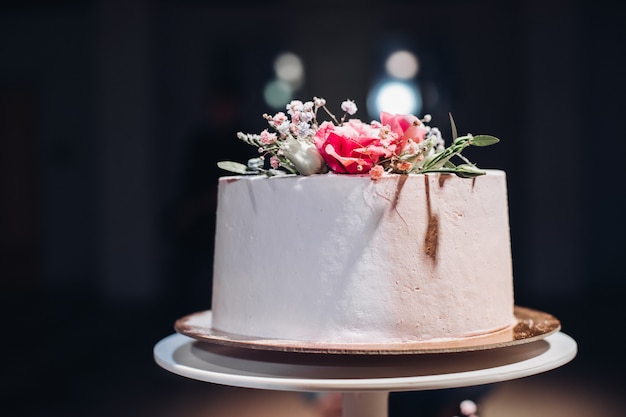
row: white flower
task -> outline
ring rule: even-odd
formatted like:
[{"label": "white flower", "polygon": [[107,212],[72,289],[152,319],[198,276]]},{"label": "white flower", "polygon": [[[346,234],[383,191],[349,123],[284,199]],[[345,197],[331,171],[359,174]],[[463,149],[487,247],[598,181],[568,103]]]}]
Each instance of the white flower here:
[{"label": "white flower", "polygon": [[411,139],[408,139],[408,140],[403,151],[404,152],[412,155],[416,155],[421,152],[420,145]]},{"label": "white flower", "polygon": [[309,123],[302,122],[297,125],[297,135],[300,137],[308,137],[311,132]]},{"label": "white flower", "polygon": [[354,101],[350,100],[345,100],[341,105],[341,109],[350,115],[354,115],[357,111],[358,110],[356,105]]},{"label": "white flower", "polygon": [[302,175],[310,175],[320,173],[324,170],[325,164],[324,160],[314,144],[301,140],[297,140],[290,136],[281,143],[283,155],[289,159],[289,161],[293,163],[297,170]]},{"label": "white flower", "polygon": [[298,100],[293,100],[288,104],[286,106],[287,113],[293,116],[296,112],[299,112],[303,110],[303,105],[302,101]]},{"label": "white flower", "polygon": [[435,148],[438,152],[443,150],[445,146],[445,143],[441,133],[439,129],[435,127],[429,127],[426,136],[426,140],[430,140],[434,145]]},{"label": "white flower", "polygon": [[315,107],[321,107],[326,105],[326,100],[323,98],[314,97],[314,101]]},{"label": "white flower", "polygon": [[291,125],[289,122],[285,122],[276,127],[277,131],[282,135],[285,135],[289,133]]},{"label": "white flower", "polygon": [[305,123],[309,123],[314,119],[315,115],[313,112],[309,111],[305,111],[300,114],[300,121]]}]

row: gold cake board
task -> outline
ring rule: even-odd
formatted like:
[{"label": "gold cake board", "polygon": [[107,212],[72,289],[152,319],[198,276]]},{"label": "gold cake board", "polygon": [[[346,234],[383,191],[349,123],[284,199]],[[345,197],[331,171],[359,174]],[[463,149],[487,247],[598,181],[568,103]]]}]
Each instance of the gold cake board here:
[{"label": "gold cake board", "polygon": [[259,350],[306,353],[372,355],[427,354],[440,353],[466,352],[500,348],[524,344],[543,339],[561,330],[560,320],[550,314],[525,307],[515,306],[514,313],[517,323],[502,330],[482,335],[452,339],[442,339],[431,341],[410,341],[398,343],[324,343],[288,340],[258,338],[223,332],[212,328],[212,312],[209,310],[190,314],[175,321],[174,329],[179,333],[199,341],[232,347]]}]

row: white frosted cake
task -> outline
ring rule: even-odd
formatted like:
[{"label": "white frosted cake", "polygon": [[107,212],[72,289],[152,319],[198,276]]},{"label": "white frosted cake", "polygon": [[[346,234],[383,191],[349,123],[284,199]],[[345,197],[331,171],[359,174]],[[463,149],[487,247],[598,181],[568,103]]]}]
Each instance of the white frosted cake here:
[{"label": "white frosted cake", "polygon": [[219,184],[212,310],[212,327],[219,331],[258,338],[327,343],[397,343],[468,337],[498,331],[514,324],[513,286],[505,172],[493,170],[471,180],[448,174],[399,175],[390,174],[373,181],[369,175],[316,174],[311,176],[251,177],[222,177]]},{"label": "white frosted cake", "polygon": [[[396,344],[461,339],[498,332],[515,325],[506,179],[503,171],[482,171],[460,154],[468,145],[483,147],[499,142],[497,138],[487,135],[457,137],[456,127],[451,118],[453,141],[446,149],[440,130],[426,125],[431,118],[381,112],[380,121],[365,122],[347,118],[358,110],[350,99],[340,105],[345,114],[339,119],[330,113],[323,98],[304,103],[295,99],[285,107],[288,114],[263,115],[270,127],[259,134],[237,134],[240,139],[258,148],[259,156],[245,164],[223,161],[219,167],[241,175],[219,179],[211,326],[214,331],[246,338],[326,344]],[[318,111],[325,113],[332,121],[317,122]]]}]

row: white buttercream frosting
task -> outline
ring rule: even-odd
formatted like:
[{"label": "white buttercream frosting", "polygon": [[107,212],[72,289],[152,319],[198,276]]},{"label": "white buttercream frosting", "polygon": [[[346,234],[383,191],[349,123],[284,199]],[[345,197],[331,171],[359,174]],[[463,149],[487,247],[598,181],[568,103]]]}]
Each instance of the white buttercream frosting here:
[{"label": "white buttercream frosting", "polygon": [[513,324],[513,285],[505,172],[489,170],[486,175],[471,179],[463,179],[450,174],[388,175],[374,181],[368,176],[328,174],[307,176],[253,177],[223,177],[219,183],[212,309],[214,328],[221,331],[262,338],[338,343],[389,343],[463,337],[491,332]]}]

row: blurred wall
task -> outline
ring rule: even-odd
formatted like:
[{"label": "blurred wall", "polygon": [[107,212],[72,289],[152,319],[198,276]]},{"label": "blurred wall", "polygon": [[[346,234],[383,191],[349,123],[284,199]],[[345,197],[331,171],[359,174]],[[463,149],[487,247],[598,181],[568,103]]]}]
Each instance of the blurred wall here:
[{"label": "blurred wall", "polygon": [[[621,155],[625,152],[619,110],[624,91],[618,48],[625,35],[618,9],[594,2],[529,1],[512,4],[492,1],[324,2],[303,10],[289,2],[134,1],[30,2],[0,9],[0,103],[2,110],[1,198],[2,202],[2,277],[5,290],[28,289],[90,292],[109,300],[159,301],[178,294],[201,307],[209,288],[211,231],[206,215],[212,208],[215,157],[227,151],[240,152],[233,133],[262,128],[261,113],[268,112],[260,93],[271,72],[272,57],[285,49],[302,55],[307,78],[298,98],[325,97],[331,105],[347,98],[355,99],[365,120],[365,94],[376,76],[379,55],[390,42],[401,41],[414,47],[422,63],[421,83],[437,93],[426,97],[425,108],[446,133],[448,111],[453,113],[460,131],[498,135],[503,143],[471,156],[480,166],[506,169],[508,176],[517,299],[524,302],[559,297],[578,299],[589,292],[623,289],[623,274],[619,268],[624,241]],[[212,104],[229,92],[236,102],[230,115],[223,114]],[[197,230],[206,231],[204,239],[189,233],[189,225],[204,216]],[[232,144],[223,138],[226,129],[232,133]]]}]

